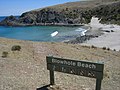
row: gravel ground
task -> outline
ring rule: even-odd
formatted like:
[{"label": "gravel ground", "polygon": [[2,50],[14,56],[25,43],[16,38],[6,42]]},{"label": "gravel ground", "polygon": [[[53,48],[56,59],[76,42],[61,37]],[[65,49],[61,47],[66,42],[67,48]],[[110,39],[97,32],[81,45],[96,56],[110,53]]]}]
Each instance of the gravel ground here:
[{"label": "gravel ground", "polygon": [[[70,44],[60,43],[48,42],[50,43],[42,42],[35,42],[25,41],[15,40],[0,38],[0,90],[95,90],[95,85],[96,80],[94,79],[73,75],[57,72],[55,72],[55,81],[56,85],[52,87],[47,86],[45,85],[49,85],[49,72],[46,67],[46,56],[49,55],[57,56],[65,58],[69,58],[79,60],[86,60],[96,62],[104,62],[105,66],[104,73],[104,78],[102,82],[102,89],[100,90],[120,90],[120,52],[109,50],[104,50],[101,48],[86,46],[82,46],[78,44]],[[11,47],[14,45],[18,45],[22,47],[20,51],[11,51]],[[8,52],[8,56],[5,58],[1,57],[3,52]]]}]

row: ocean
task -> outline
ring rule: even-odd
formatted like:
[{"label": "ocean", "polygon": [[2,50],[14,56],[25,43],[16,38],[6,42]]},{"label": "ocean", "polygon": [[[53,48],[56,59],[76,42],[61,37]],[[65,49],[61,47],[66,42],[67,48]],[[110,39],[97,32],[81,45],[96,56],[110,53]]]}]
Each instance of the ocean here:
[{"label": "ocean", "polygon": [[[77,37],[81,35],[81,32],[85,29],[83,29],[80,27],[74,27],[58,26],[34,26],[18,27],[14,27],[0,26],[0,37],[15,39],[22,40],[37,41],[52,42],[59,42],[69,40],[75,39]],[[0,17],[0,20],[2,20],[6,17]]]},{"label": "ocean", "polygon": [[[4,20],[7,16],[0,16],[0,21]],[[20,16],[15,16],[17,18]]]},{"label": "ocean", "polygon": [[0,21],[4,20],[5,18],[5,16],[0,16]]}]

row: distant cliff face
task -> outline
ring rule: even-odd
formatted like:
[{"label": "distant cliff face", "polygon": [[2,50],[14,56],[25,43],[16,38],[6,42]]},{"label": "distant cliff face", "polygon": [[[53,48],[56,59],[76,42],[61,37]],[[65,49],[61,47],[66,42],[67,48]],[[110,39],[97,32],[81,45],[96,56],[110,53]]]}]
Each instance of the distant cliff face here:
[{"label": "distant cliff face", "polygon": [[[92,16],[96,16],[100,18],[102,23],[109,23],[120,24],[120,0],[104,0],[104,3],[103,0],[98,0],[100,1],[95,0],[97,1],[83,1],[67,3],[53,6],[44,8],[43,9],[39,9],[24,13],[17,19],[13,16],[8,17],[4,20],[0,22],[0,25],[14,26],[18,26],[35,25],[47,25],[64,24],[74,24],[89,23],[92,17]],[[110,2],[113,1],[115,2]]]},{"label": "distant cliff face", "polygon": [[119,24],[120,26],[120,1],[118,2],[110,3],[101,5],[92,9],[87,11],[87,13],[91,13],[92,16],[96,16],[100,18],[101,19],[101,23],[106,23]]}]

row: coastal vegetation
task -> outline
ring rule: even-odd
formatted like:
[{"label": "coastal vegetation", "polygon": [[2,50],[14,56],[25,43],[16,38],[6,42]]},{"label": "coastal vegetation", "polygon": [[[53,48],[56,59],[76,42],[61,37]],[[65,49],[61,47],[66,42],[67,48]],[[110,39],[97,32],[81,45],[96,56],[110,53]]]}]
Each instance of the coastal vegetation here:
[{"label": "coastal vegetation", "polygon": [[83,1],[73,2],[57,5],[44,8],[42,8],[38,9],[23,13],[19,18],[15,18],[14,16],[10,16],[8,17],[4,20],[0,22],[0,25],[15,26],[20,26],[37,25],[54,25],[75,24],[82,24],[89,23],[92,17],[95,16],[101,19],[101,23],[106,23],[119,24],[120,26],[120,0],[94,0],[92,1]]},{"label": "coastal vegetation", "polygon": [[21,46],[17,45],[13,45],[15,46],[12,46],[11,51],[20,51],[21,50]]},{"label": "coastal vegetation", "polygon": [[[118,43],[116,44],[117,48],[115,49],[111,49],[109,41],[111,40],[111,37],[115,39],[112,40],[113,44],[116,38],[119,40],[118,35],[116,35],[117,31],[118,30],[106,30],[103,32],[107,33],[102,39],[96,40],[99,41],[104,41],[105,37],[110,36],[108,40],[100,44],[109,43],[109,46],[103,46],[99,48],[96,43],[91,45],[87,44],[79,44],[84,42],[97,37],[98,39],[100,34],[102,33],[97,30],[90,30],[91,34],[80,37],[78,37],[74,40],[69,41],[65,43],[63,42],[38,42],[19,40],[8,39],[4,38],[0,38],[0,90],[94,90],[95,88],[95,84],[96,80],[91,78],[88,78],[80,76],[65,74],[59,72],[55,72],[55,79],[56,85],[51,86],[50,84],[49,86],[50,81],[49,72],[47,69],[46,56],[50,55],[63,58],[68,58],[81,61],[82,60],[86,60],[91,62],[104,63],[104,77],[102,81],[102,83],[101,90],[120,90],[120,52],[119,48],[120,48]],[[118,13],[120,9],[120,0],[105,0],[103,1],[107,3],[102,2],[103,0],[96,0],[94,1],[72,2],[64,4],[57,5],[40,9],[35,10],[23,13],[19,18],[15,18],[14,16],[10,16],[6,18],[2,21],[1,20],[0,25],[13,26],[17,26],[40,25],[59,25],[68,24],[66,25],[89,23],[93,15],[101,19],[101,23],[107,23],[120,24],[120,13]],[[28,30],[28,34],[31,34],[30,31]],[[112,36],[117,36],[115,38]]]},{"label": "coastal vegetation", "polygon": [[2,58],[4,58],[8,57],[8,52],[4,51],[3,53],[2,51]]},{"label": "coastal vegetation", "polygon": [[[46,57],[47,55],[51,55],[60,57],[73,59],[78,60],[85,60],[95,62],[104,62],[105,66],[104,73],[104,78],[102,82],[102,90],[119,90],[120,88],[119,84],[120,80],[120,70],[119,71],[120,65],[120,52],[109,50],[104,50],[93,45],[91,46],[82,46],[79,44],[71,44],[52,42],[38,42],[24,41],[8,39],[0,38],[0,56],[4,56],[5,57],[0,57],[0,73],[1,71],[0,78],[0,85],[4,86],[0,88],[2,90],[2,89],[6,90],[9,88],[12,90],[39,90],[43,89],[52,90],[79,90],[87,89],[94,90],[95,79],[87,78],[80,76],[66,74],[58,72],[55,72],[55,76],[56,84],[55,86],[49,86],[49,73],[46,66]],[[11,51],[11,47],[18,45],[22,47],[23,48],[19,51],[14,51],[16,52]]]}]

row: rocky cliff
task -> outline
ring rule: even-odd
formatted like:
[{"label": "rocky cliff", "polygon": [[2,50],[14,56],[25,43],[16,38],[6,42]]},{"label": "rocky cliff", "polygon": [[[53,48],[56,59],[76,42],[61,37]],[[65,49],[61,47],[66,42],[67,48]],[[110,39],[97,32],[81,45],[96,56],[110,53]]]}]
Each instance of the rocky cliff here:
[{"label": "rocky cliff", "polygon": [[0,22],[0,25],[13,26],[19,26],[36,25],[62,25],[67,24],[65,25],[76,24],[80,24],[89,23],[91,19],[92,16],[96,16],[100,18],[102,23],[109,23],[120,24],[120,0],[104,0],[104,3],[103,0],[96,0],[94,1],[83,1],[73,2],[62,4],[57,5],[40,9],[38,9],[23,13],[17,20],[14,16],[10,16],[5,19],[4,20]]}]

